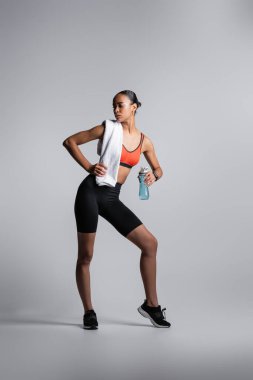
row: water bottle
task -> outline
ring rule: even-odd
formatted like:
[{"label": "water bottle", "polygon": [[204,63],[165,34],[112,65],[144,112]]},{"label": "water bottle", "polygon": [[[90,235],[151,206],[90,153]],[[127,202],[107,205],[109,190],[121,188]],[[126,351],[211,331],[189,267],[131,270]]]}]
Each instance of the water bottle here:
[{"label": "water bottle", "polygon": [[144,200],[148,200],[149,198],[149,191],[148,187],[145,183],[144,181],[146,173],[150,170],[146,167],[141,167],[141,168],[138,175],[139,183],[139,199]]}]

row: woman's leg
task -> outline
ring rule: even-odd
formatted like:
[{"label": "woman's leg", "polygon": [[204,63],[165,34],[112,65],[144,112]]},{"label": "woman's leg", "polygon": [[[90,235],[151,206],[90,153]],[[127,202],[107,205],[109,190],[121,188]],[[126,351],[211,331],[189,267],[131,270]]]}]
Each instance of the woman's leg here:
[{"label": "woman's leg", "polygon": [[147,301],[147,305],[153,307],[158,306],[158,301],[156,287],[156,259],[158,242],[156,238],[150,233],[146,227],[142,224],[131,231],[126,237],[126,238],[132,242],[141,249],[140,265],[140,269],[145,291]]},{"label": "woman's leg", "polygon": [[94,180],[89,174],[83,181],[79,187],[76,196],[74,208],[77,228],[78,246],[78,256],[76,266],[76,280],[78,289],[83,305],[85,311],[93,309],[91,298],[90,275],[90,265],[93,255],[94,244],[98,221],[98,209],[96,191],[94,184]]},{"label": "woman's leg", "polygon": [[[156,256],[158,243],[157,240],[148,230],[143,224],[141,220],[115,195],[115,200],[111,202],[110,201],[106,202],[106,196],[104,201],[99,203],[99,214],[108,221],[125,237],[136,245],[141,249],[140,265],[140,269],[143,281],[148,306],[158,306],[158,302],[156,290]],[[113,193],[113,190],[109,191]]]},{"label": "woman's leg", "polygon": [[88,310],[93,309],[91,298],[90,275],[90,265],[93,255],[94,244],[96,232],[92,233],[85,233],[77,232],[78,236],[78,255],[76,267],[76,280],[78,289],[84,308],[84,312]]}]

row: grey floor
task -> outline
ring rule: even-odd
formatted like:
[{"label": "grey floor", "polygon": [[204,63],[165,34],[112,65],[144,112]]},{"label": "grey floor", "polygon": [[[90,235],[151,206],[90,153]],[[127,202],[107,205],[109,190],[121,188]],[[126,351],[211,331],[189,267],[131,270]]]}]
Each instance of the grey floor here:
[{"label": "grey floor", "polygon": [[128,316],[120,310],[111,317],[108,310],[106,314],[100,313],[99,320],[99,329],[95,331],[83,331],[80,316],[38,317],[1,317],[1,379],[5,380],[24,379],[49,380],[90,379],[155,379],[159,380],[210,379],[251,380],[253,375],[252,354],[251,318],[246,312],[237,314],[226,309],[226,313],[206,308],[200,311],[188,310],[186,314],[179,310],[173,312],[173,318],[169,317],[169,313],[166,309],[167,318],[172,324],[170,329],[156,329],[145,319],[133,310]]}]

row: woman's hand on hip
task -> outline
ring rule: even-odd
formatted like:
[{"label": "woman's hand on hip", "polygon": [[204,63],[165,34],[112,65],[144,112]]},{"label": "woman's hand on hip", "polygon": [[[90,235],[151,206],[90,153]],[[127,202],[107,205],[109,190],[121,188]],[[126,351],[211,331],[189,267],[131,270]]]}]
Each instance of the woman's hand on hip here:
[{"label": "woman's hand on hip", "polygon": [[97,176],[104,176],[106,173],[107,168],[106,165],[105,165],[101,162],[99,163],[97,163],[93,165],[92,164],[89,170],[89,173],[93,174]]}]

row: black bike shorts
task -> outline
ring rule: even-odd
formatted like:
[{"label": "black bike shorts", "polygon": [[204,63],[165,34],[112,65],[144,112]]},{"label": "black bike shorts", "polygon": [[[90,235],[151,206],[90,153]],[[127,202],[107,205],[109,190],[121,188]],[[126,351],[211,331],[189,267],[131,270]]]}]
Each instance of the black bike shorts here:
[{"label": "black bike shorts", "polygon": [[116,230],[126,237],[126,235],[138,226],[142,224],[142,221],[127,207],[123,204],[119,198],[119,196],[122,184],[116,183],[115,187],[105,186],[98,186],[95,179],[95,175],[89,174],[81,183],[78,188],[74,204],[74,208],[77,230],[79,232],[84,232],[89,233],[96,232],[98,221],[98,215],[100,215],[115,227]]}]

